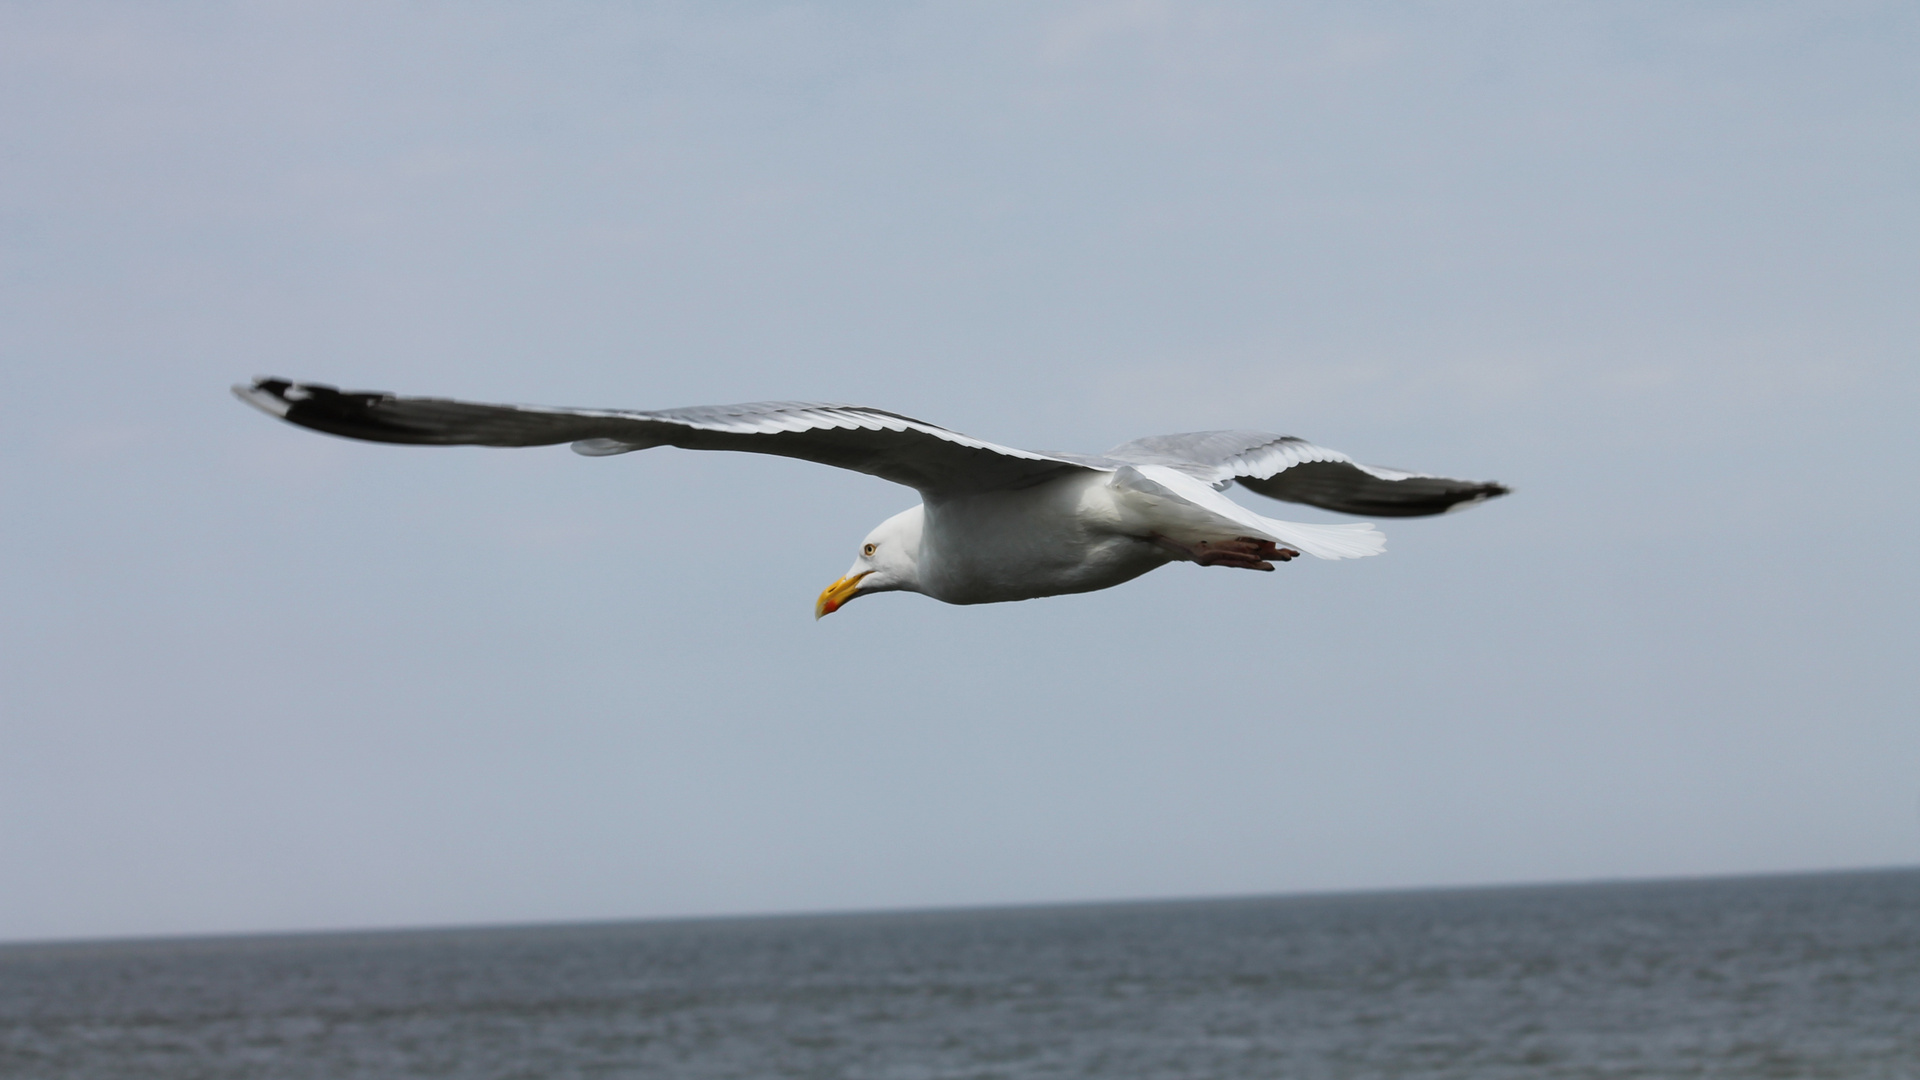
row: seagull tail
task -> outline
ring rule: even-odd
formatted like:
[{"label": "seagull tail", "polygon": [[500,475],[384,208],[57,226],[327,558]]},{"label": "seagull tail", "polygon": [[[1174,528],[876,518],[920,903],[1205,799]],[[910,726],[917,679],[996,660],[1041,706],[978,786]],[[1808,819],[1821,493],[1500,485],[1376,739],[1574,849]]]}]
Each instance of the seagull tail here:
[{"label": "seagull tail", "polygon": [[1276,542],[1322,559],[1341,559],[1367,557],[1384,552],[1387,537],[1368,523],[1310,524],[1262,518],[1264,530],[1272,535]]}]

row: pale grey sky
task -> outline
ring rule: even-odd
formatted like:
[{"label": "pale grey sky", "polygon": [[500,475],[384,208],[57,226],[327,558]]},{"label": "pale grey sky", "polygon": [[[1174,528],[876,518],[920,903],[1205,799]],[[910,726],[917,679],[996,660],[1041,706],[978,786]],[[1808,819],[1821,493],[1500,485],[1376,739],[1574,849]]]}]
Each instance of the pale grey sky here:
[{"label": "pale grey sky", "polygon": [[[328,4],[0,4],[0,939],[940,905],[1848,867],[1920,863],[1920,709],[1916,481],[1920,460],[1920,14],[1911,4]],[[906,489],[793,461],[664,450],[599,461],[553,450],[434,450],[350,444],[274,423],[230,399],[226,385],[259,373],[469,399],[638,407],[804,397],[879,405],[1012,445],[1088,452],[1153,432],[1244,426],[1299,434],[1373,462],[1511,482],[1518,494],[1462,516],[1390,523],[1385,557],[1252,574],[1174,566],[1106,593],[972,609],[882,595],[814,624],[810,604],[874,523],[915,501]]]}]

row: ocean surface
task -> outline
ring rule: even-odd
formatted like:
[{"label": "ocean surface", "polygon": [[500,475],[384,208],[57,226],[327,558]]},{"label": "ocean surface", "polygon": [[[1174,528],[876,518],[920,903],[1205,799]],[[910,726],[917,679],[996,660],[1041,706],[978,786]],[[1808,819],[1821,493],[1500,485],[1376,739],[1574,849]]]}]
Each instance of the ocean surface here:
[{"label": "ocean surface", "polygon": [[895,1078],[1830,1077],[1920,1078],[1920,870],[1740,879],[779,918],[0,946],[0,1078],[387,1078],[756,1077]]}]

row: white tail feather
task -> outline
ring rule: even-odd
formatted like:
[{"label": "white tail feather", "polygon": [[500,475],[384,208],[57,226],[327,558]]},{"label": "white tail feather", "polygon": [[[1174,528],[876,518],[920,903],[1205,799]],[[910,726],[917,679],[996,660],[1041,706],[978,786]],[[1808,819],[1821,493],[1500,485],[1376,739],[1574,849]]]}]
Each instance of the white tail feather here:
[{"label": "white tail feather", "polygon": [[1261,518],[1266,530],[1277,543],[1298,549],[1304,553],[1325,559],[1360,558],[1384,552],[1386,537],[1368,523],[1312,524],[1290,522]]}]

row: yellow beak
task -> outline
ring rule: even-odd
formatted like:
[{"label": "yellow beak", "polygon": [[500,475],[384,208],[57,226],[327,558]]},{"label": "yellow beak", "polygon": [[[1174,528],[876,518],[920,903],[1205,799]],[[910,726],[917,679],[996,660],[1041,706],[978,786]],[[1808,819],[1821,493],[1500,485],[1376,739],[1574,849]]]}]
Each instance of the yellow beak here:
[{"label": "yellow beak", "polygon": [[839,579],[821,593],[816,603],[816,620],[839,609],[856,593],[859,582],[873,571],[868,571]]}]

